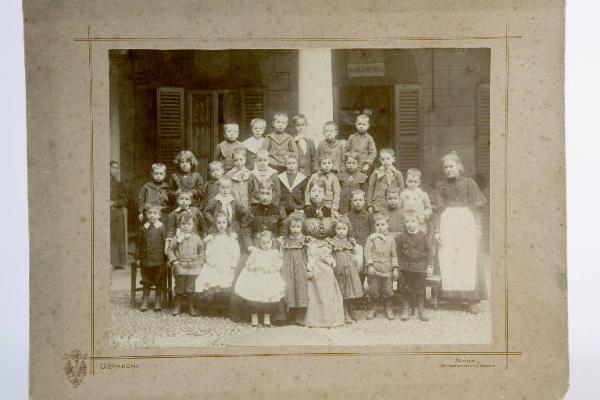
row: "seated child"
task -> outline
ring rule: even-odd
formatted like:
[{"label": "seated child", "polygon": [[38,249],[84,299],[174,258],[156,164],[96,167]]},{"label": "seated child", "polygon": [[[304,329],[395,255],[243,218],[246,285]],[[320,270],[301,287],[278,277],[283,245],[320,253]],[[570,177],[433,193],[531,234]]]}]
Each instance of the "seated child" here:
[{"label": "seated child", "polygon": [[[279,236],[282,228],[283,221],[285,218],[285,213],[282,208],[281,208],[273,203],[274,191],[272,185],[267,182],[260,183],[259,194],[259,203],[252,205],[250,215],[250,227],[253,238],[258,233],[266,230],[271,232],[275,238]],[[253,244],[256,246],[259,244],[255,243]]]},{"label": "seated child", "polygon": [[241,205],[247,208],[249,207],[249,197],[248,186],[251,179],[251,172],[246,167],[246,151],[238,148],[234,150],[233,155],[234,163],[234,167],[227,172],[226,176],[232,179],[232,195]]},{"label": "seated child", "polygon": [[374,139],[368,132],[370,121],[370,117],[365,114],[361,114],[356,117],[355,127],[356,125],[357,132],[350,135],[346,143],[346,152],[356,152],[358,155],[358,167],[360,171],[366,174],[368,173],[376,158],[376,147]]},{"label": "seated child", "polygon": [[273,248],[273,236],[271,232],[267,231],[262,231],[255,237],[259,247],[252,247],[251,252],[235,284],[234,292],[246,302],[246,306],[251,313],[252,326],[258,326],[258,314],[263,312],[264,316],[263,322],[265,326],[271,326],[270,315],[275,312],[285,294],[285,284],[280,274],[280,270],[282,266],[282,260],[280,252]]},{"label": "seated child", "polygon": [[385,193],[385,209],[380,212],[387,214],[389,226],[388,232],[394,238],[400,235],[404,232],[403,215],[403,210],[400,206],[400,190],[396,187],[389,187]]},{"label": "seated child", "polygon": [[[345,323],[349,324],[356,320],[353,310],[353,300],[363,296],[362,283],[360,278],[356,260],[357,246],[359,246],[354,239],[349,237],[351,226],[347,217],[341,216],[335,223],[335,237],[326,239],[332,248],[332,252],[335,263],[334,273],[343,299]],[[361,256],[363,251],[360,251]]]},{"label": "seated child", "polygon": [[291,152],[297,156],[297,152],[295,143],[291,136],[285,131],[288,124],[288,115],[282,112],[276,112],[273,116],[272,123],[274,130],[266,136],[262,148],[268,151],[269,159],[267,163],[279,173],[284,172],[286,167],[286,155]]},{"label": "seated child", "polygon": [[325,139],[318,144],[316,151],[313,167],[313,173],[319,170],[319,167],[323,158],[329,158],[332,162],[332,172],[337,173],[341,171],[344,164],[345,154],[345,143],[341,140],[337,140],[336,138],[338,134],[338,127],[333,121],[329,121],[324,124],[323,133]]},{"label": "seated child", "polygon": [[142,303],[140,309],[142,311],[146,311],[148,307],[149,298],[151,287],[155,286],[155,311],[161,311],[161,303],[162,287],[166,274],[164,249],[166,240],[166,226],[160,221],[161,211],[161,206],[151,204],[146,207],[146,216],[147,222],[139,227],[139,229],[136,240],[136,262],[140,267],[142,279],[143,291]]},{"label": "seated child", "polygon": [[404,180],[401,172],[394,167],[395,158],[394,151],[390,148],[384,148],[379,151],[379,159],[381,166],[375,169],[371,175],[368,182],[367,204],[369,212],[379,212],[385,210],[385,196],[386,190],[390,187],[398,187],[400,192],[404,189]]},{"label": "seated child", "polygon": [[322,157],[320,163],[320,170],[312,175],[307,185],[307,189],[305,196],[305,204],[310,204],[310,194],[308,187],[312,187],[312,184],[317,180],[321,180],[325,182],[326,186],[324,201],[325,206],[331,209],[334,214],[338,212],[340,200],[340,185],[337,176],[332,170],[333,163],[330,157]]},{"label": "seated child", "polygon": [[305,132],[308,125],[306,115],[300,114],[293,117],[293,121],[294,129],[291,135],[295,143],[298,154],[298,171],[304,175],[309,177],[317,170],[312,171],[315,164],[316,148],[313,140],[305,136]]},{"label": "seated child", "polygon": [[239,125],[236,123],[226,123],[224,126],[224,135],[225,139],[217,145],[214,154],[214,160],[222,162],[225,173],[234,167],[233,156],[233,151],[238,148],[245,149],[245,146],[237,140],[239,135]]},{"label": "seated child", "polygon": [[400,194],[400,208],[404,210],[412,210],[416,211],[419,222],[419,230],[427,232],[427,222],[431,217],[433,213],[430,199],[427,193],[420,188],[421,180],[421,172],[415,168],[411,168],[407,170],[406,183],[406,187]]},{"label": "seated child", "polygon": [[358,170],[359,164],[359,158],[357,153],[346,153],[345,167],[344,170],[337,175],[340,183],[341,192],[340,193],[340,199],[339,214],[346,214],[350,209],[350,204],[351,192],[354,190],[366,190],[368,176],[364,173]]},{"label": "seated child", "polygon": [[398,280],[398,261],[394,239],[388,233],[388,216],[382,213],[374,215],[375,232],[368,237],[365,245],[364,252],[365,264],[367,268],[368,275],[367,279],[371,301],[367,315],[367,319],[373,319],[376,315],[375,306],[379,299],[383,299],[386,316],[390,320],[394,319],[391,300],[393,295],[393,289],[392,280]]},{"label": "seated child", "polygon": [[158,205],[161,210],[160,220],[164,224],[166,224],[168,214],[167,213],[169,202],[169,185],[164,181],[166,174],[166,166],[161,163],[153,163],[151,173],[153,180],[145,183],[139,191],[138,200],[138,218],[140,222],[144,222],[144,210],[146,210],[148,205]]},{"label": "seated child", "polygon": [[259,149],[262,148],[264,142],[264,138],[263,136],[266,129],[266,121],[261,118],[253,118],[250,124],[252,132],[252,136],[251,136],[243,142],[245,148],[247,152],[246,157],[247,161],[246,164],[246,168],[250,170],[254,169],[256,154]]},{"label": "seated child", "polygon": [[277,171],[269,166],[269,152],[264,149],[260,149],[257,153],[255,167],[251,172],[251,177],[248,183],[249,203],[252,204],[260,203],[259,196],[260,183],[267,183],[272,185],[274,192],[273,202],[278,205],[281,191]]},{"label": "seated child", "polygon": [[209,174],[209,178],[205,184],[204,193],[205,193],[199,209],[204,210],[208,204],[219,192],[218,183],[219,180],[224,174],[223,164],[219,161],[213,161],[208,164]]},{"label": "seated child", "polygon": [[179,168],[179,171],[172,173],[169,182],[170,191],[169,193],[171,204],[176,204],[176,193],[180,190],[191,192],[193,197],[191,205],[196,207],[197,205],[201,204],[204,193],[204,182],[200,173],[196,171],[198,164],[198,162],[194,154],[188,150],[184,150],[179,152],[174,160],[174,164]]},{"label": "seated child", "polygon": [[216,293],[227,292],[231,289],[235,271],[240,258],[240,247],[237,238],[237,234],[229,229],[229,223],[225,214],[217,210],[215,217],[215,226],[211,230],[212,233],[207,236],[204,241],[205,245],[205,263],[200,272],[196,280],[196,291],[203,294],[210,300]]},{"label": "seated child", "polygon": [[413,210],[405,210],[403,220],[406,233],[396,238],[399,267],[406,283],[405,299],[402,310],[401,319],[404,321],[408,319],[408,306],[416,303],[419,318],[425,322],[428,318],[424,313],[425,289],[425,283],[426,277],[432,275],[433,271],[433,250],[426,233],[419,229],[420,223],[418,219],[419,214]]},{"label": "seated child", "polygon": [[286,171],[279,174],[278,177],[281,184],[281,192],[280,205],[288,215],[297,210],[302,210],[305,204],[305,197],[304,199],[308,178],[303,173],[298,171],[298,161],[292,152],[286,158]]},{"label": "seated child", "polygon": [[178,316],[181,312],[181,307],[183,300],[188,303],[189,315],[196,316],[195,299],[195,282],[204,262],[204,245],[202,239],[194,231],[194,217],[193,213],[186,211],[178,216],[177,224],[179,228],[175,237],[169,242],[166,254],[172,266],[175,280],[175,296],[172,314]]},{"label": "seated child", "polygon": [[184,213],[190,213],[194,222],[193,226],[194,232],[202,237],[206,234],[208,226],[203,213],[198,208],[191,206],[192,200],[192,192],[182,190],[177,193],[177,201],[178,207],[169,214],[167,225],[167,239],[174,237],[177,233],[177,222],[180,215]]}]

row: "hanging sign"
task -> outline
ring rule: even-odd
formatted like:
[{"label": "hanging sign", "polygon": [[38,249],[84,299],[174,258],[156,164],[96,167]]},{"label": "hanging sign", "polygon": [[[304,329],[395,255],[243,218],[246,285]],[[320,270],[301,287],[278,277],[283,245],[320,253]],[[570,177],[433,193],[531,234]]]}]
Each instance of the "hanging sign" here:
[{"label": "hanging sign", "polygon": [[372,63],[352,64],[348,64],[348,77],[383,77],[385,74],[385,65],[382,61],[381,63]]}]

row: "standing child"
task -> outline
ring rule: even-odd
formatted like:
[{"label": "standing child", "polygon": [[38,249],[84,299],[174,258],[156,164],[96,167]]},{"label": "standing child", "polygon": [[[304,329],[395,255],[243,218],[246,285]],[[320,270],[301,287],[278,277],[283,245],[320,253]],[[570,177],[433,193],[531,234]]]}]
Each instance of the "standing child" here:
[{"label": "standing child", "polygon": [[344,164],[345,154],[345,145],[343,141],[336,139],[338,132],[338,127],[333,121],[329,121],[324,124],[323,130],[324,140],[320,142],[317,147],[313,167],[313,171],[318,171],[322,158],[328,158],[333,162],[332,171],[336,173],[340,172]]},{"label": "standing child", "polygon": [[401,319],[404,321],[408,319],[408,307],[416,303],[419,317],[423,322],[428,320],[424,313],[425,290],[425,281],[427,276],[433,274],[433,251],[426,233],[419,229],[420,223],[418,219],[418,213],[413,210],[405,210],[403,220],[406,233],[396,238],[397,250],[399,266],[406,284],[405,299],[402,310]]},{"label": "standing child", "polygon": [[207,235],[204,241],[206,249],[205,252],[205,263],[196,280],[196,291],[201,293],[206,296],[209,300],[215,295],[223,292],[227,293],[231,288],[234,277],[234,273],[240,258],[240,248],[237,238],[237,234],[229,229],[229,223],[225,214],[217,210],[215,217],[215,226],[212,230],[212,234]]},{"label": "standing child", "polygon": [[233,157],[233,153],[235,149],[240,148],[245,150],[245,146],[237,140],[239,136],[239,125],[236,123],[226,123],[224,126],[224,135],[225,139],[217,145],[214,154],[214,160],[223,162],[224,171],[226,172],[233,168],[234,164]]},{"label": "standing child", "polygon": [[205,194],[202,202],[200,207],[203,211],[210,201],[218,194],[219,190],[218,184],[219,180],[224,174],[223,164],[219,161],[213,161],[208,164],[209,174],[209,178],[205,185],[204,192]]},{"label": "standing child", "polygon": [[194,154],[188,150],[184,150],[179,152],[174,160],[174,164],[179,168],[179,171],[172,173],[169,181],[171,205],[176,203],[176,194],[178,190],[183,190],[192,193],[192,205],[195,206],[201,204],[204,193],[204,183],[201,174],[196,171],[198,164],[198,162]]},{"label": "standing child", "polygon": [[427,221],[432,217],[432,208],[429,195],[420,188],[421,182],[421,172],[415,168],[411,168],[407,170],[406,181],[406,187],[400,194],[400,208],[404,210],[413,210],[417,212],[417,217],[419,221],[419,230],[427,232]]},{"label": "standing child", "polygon": [[291,152],[297,156],[296,146],[292,138],[285,130],[288,124],[288,118],[287,114],[280,112],[276,112],[273,116],[272,122],[274,130],[266,136],[262,147],[268,151],[269,159],[268,163],[272,168],[276,169],[278,173],[285,171],[286,165],[285,156]]},{"label": "standing child", "polygon": [[373,215],[366,210],[366,195],[364,191],[360,190],[353,190],[351,194],[351,210],[346,214],[353,229],[354,237],[360,245],[364,247],[367,239],[370,234],[373,233],[374,227]]},{"label": "standing child", "polygon": [[368,237],[364,250],[365,264],[367,266],[369,294],[371,298],[371,302],[368,309],[367,319],[373,319],[376,315],[375,305],[382,297],[384,306],[386,317],[391,320],[395,318],[393,313],[391,300],[393,295],[393,289],[392,280],[398,280],[398,261],[394,239],[388,233],[388,216],[384,214],[377,214],[374,216],[375,232]]},{"label": "standing child", "polygon": [[333,163],[331,157],[322,157],[320,161],[320,170],[312,175],[307,185],[307,189],[305,195],[305,203],[310,205],[310,192],[309,187],[312,187],[313,183],[318,180],[325,182],[326,187],[324,201],[325,206],[331,209],[334,214],[338,212],[340,200],[340,186],[338,178],[334,172],[332,172]]},{"label": "standing child", "polygon": [[380,168],[375,169],[369,179],[368,185],[367,202],[368,210],[376,213],[385,209],[385,194],[387,189],[391,187],[398,187],[400,192],[404,189],[404,180],[401,172],[394,167],[395,158],[394,151],[390,148],[384,148],[379,151],[379,160],[381,164]]},{"label": "standing child", "polygon": [[250,124],[252,132],[252,136],[251,136],[242,143],[246,149],[246,160],[247,158],[246,167],[249,171],[250,170],[254,169],[255,160],[257,151],[263,146],[264,140],[263,136],[266,129],[266,121],[261,118],[253,118]]},{"label": "standing child", "polygon": [[394,238],[404,233],[403,209],[401,208],[400,191],[398,187],[388,187],[385,192],[385,209],[381,211],[388,216],[389,227],[388,231],[392,236]]},{"label": "standing child", "polygon": [[140,227],[137,235],[136,252],[136,262],[140,268],[142,277],[143,293],[142,302],[140,310],[147,311],[151,287],[155,286],[155,311],[160,311],[162,307],[161,304],[162,288],[166,274],[164,249],[166,241],[166,227],[160,220],[162,206],[149,204],[146,208],[146,216],[147,222]]},{"label": "standing child", "polygon": [[374,139],[368,132],[370,124],[370,117],[365,114],[361,114],[356,117],[355,127],[356,125],[357,132],[350,135],[346,144],[346,152],[356,152],[358,155],[358,160],[359,168],[364,174],[368,173],[376,158],[376,147]]},{"label": "standing child", "polygon": [[191,206],[192,198],[192,193],[187,191],[182,190],[177,192],[177,201],[178,207],[169,214],[167,226],[167,238],[173,238],[177,233],[177,223],[181,215],[185,213],[190,213],[192,216],[194,224],[193,225],[194,232],[202,237],[206,234],[208,226],[203,213],[198,208]]},{"label": "standing child", "polygon": [[246,167],[246,156],[247,152],[242,149],[238,148],[233,151],[234,166],[231,170],[227,172],[226,176],[230,177],[232,182],[232,193],[234,198],[243,206],[247,208],[249,207],[249,197],[248,186],[251,179],[251,172]]},{"label": "standing child", "polygon": [[359,275],[356,258],[357,246],[355,239],[349,237],[351,226],[348,217],[342,216],[335,222],[335,236],[327,240],[332,248],[333,256],[335,263],[335,276],[342,295],[345,321],[348,325],[356,320],[353,310],[353,300],[363,296],[362,285]]},{"label": "standing child", "polygon": [[305,136],[306,129],[308,125],[306,115],[300,114],[293,117],[294,130],[291,135],[296,145],[298,156],[298,171],[306,176],[310,177],[314,171],[312,170],[315,164],[316,148],[313,140]]},{"label": "standing child", "polygon": [[263,322],[265,326],[271,326],[270,315],[278,310],[277,308],[285,294],[285,284],[280,274],[280,270],[282,266],[282,260],[279,251],[273,248],[273,236],[271,232],[267,231],[262,231],[256,237],[256,241],[259,247],[253,247],[244,267],[235,284],[235,293],[246,301],[246,305],[251,314],[252,326],[258,326],[258,314],[263,312],[264,316]]},{"label": "standing child", "polygon": [[166,174],[166,166],[161,163],[153,163],[151,173],[153,180],[145,183],[139,191],[138,200],[138,218],[141,223],[144,219],[144,210],[146,210],[148,205],[158,205],[161,209],[160,221],[166,225],[168,213],[167,215],[169,196],[169,185],[164,181]]},{"label": "standing child", "polygon": [[179,230],[176,236],[170,241],[166,252],[168,259],[172,266],[175,279],[175,303],[172,312],[173,316],[181,314],[181,306],[183,301],[187,302],[190,316],[196,316],[195,300],[194,296],[195,292],[195,282],[204,262],[204,245],[202,239],[193,231],[194,225],[194,220],[192,212],[185,212],[178,217],[178,226]]},{"label": "standing child", "polygon": [[364,173],[358,170],[359,166],[359,157],[357,153],[346,153],[345,167],[343,171],[338,174],[341,190],[339,212],[341,214],[346,214],[350,209],[351,192],[354,190],[366,190],[368,176]]},{"label": "standing child", "polygon": [[274,193],[273,202],[278,205],[281,191],[277,171],[269,165],[269,152],[264,149],[260,149],[257,153],[255,167],[251,172],[251,176],[248,183],[249,203],[252,204],[260,203],[259,196],[260,183],[269,184],[273,187]]},{"label": "standing child", "polygon": [[288,215],[297,210],[301,210],[305,204],[305,193],[308,180],[307,176],[298,171],[298,161],[292,152],[286,158],[286,171],[279,174],[278,177],[281,184],[281,192],[280,205]]}]

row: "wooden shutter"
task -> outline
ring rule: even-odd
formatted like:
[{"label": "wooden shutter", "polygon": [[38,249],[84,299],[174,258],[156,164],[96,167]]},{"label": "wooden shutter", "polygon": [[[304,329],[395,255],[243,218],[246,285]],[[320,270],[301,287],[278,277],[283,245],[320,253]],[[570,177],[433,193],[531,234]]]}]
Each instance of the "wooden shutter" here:
[{"label": "wooden shutter", "polygon": [[184,134],[184,89],[172,87],[161,87],[157,89],[157,161],[165,164],[169,173],[175,168],[173,161],[178,152],[182,150]]},{"label": "wooden shutter", "polygon": [[490,232],[490,205],[489,201],[490,175],[490,87],[488,83],[478,85],[477,90],[477,126],[476,149],[476,168],[477,180],[480,185],[482,190],[488,195],[488,202],[485,207],[481,210],[482,244],[485,248],[489,248]]},{"label": "wooden shutter", "polygon": [[406,170],[410,168],[420,168],[421,162],[421,125],[422,121],[420,104],[421,94],[421,89],[420,85],[395,85],[395,91],[394,95],[395,103],[395,127],[394,144],[396,156],[396,164],[403,174],[406,175]]},{"label": "wooden shutter", "polygon": [[188,117],[187,122],[188,132],[186,142],[186,147],[194,152],[199,162],[198,171],[206,177],[208,168],[208,164],[211,160],[212,154],[218,141],[218,129],[216,121],[218,121],[217,108],[215,105],[215,95],[213,90],[194,90],[187,92],[187,101]]},{"label": "wooden shutter", "polygon": [[262,88],[241,88],[240,93],[241,112],[240,125],[240,138],[244,139],[252,135],[250,124],[251,120],[255,118],[264,118],[263,92]]}]

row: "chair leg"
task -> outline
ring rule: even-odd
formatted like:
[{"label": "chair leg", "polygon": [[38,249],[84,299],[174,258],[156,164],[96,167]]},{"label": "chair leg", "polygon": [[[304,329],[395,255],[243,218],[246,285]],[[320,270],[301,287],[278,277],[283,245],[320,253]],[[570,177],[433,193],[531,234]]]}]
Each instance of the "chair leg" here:
[{"label": "chair leg", "polygon": [[137,265],[134,261],[131,264],[131,274],[130,280],[131,278],[130,287],[130,305],[135,308],[136,290],[136,283],[137,269]]},{"label": "chair leg", "polygon": [[439,296],[438,290],[438,286],[436,285],[437,286],[432,286],[431,290],[431,294],[433,302],[433,305],[434,309],[438,309],[438,294]]}]

